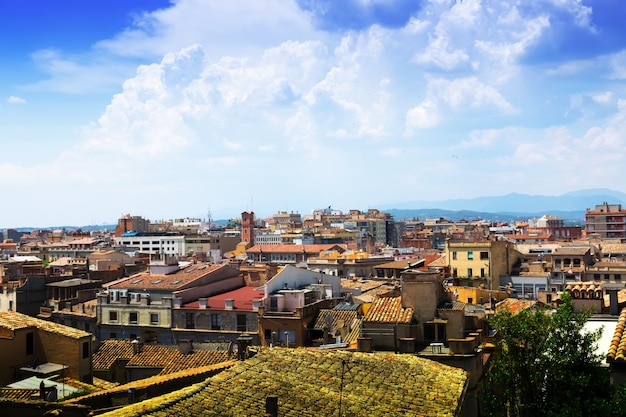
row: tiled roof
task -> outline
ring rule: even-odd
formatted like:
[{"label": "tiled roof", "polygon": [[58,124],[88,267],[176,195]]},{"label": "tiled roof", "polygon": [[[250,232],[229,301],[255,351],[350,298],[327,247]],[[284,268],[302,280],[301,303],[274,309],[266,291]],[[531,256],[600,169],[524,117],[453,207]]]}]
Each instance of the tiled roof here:
[{"label": "tiled roof", "polygon": [[[104,414],[101,417],[162,415],[173,416],[202,415],[207,416],[265,416],[266,397],[275,396],[279,399],[280,415],[311,417],[336,415],[373,416],[459,416],[468,382],[468,373],[462,369],[411,355],[318,350],[272,348],[262,350],[250,359],[240,362],[203,382],[162,397],[157,397]],[[340,397],[342,406],[338,408]]]},{"label": "tiled roof", "polygon": [[425,263],[424,259],[417,257],[412,257],[414,258],[409,258],[380,264],[375,267],[378,269],[407,269],[415,267],[419,264]]},{"label": "tiled roof", "polygon": [[506,310],[514,314],[518,313],[523,310],[536,306],[537,302],[532,300],[525,300],[510,298],[508,298],[496,304],[496,312]]},{"label": "tiled roof", "polygon": [[330,317],[330,330],[338,329],[342,324],[346,326],[347,330],[346,336],[342,338],[342,342],[349,343],[355,342],[359,336],[361,327],[361,320],[358,316],[356,311],[327,309],[321,309],[313,326],[314,330],[324,330],[327,325],[327,318]]},{"label": "tiled roof", "polygon": [[131,367],[162,367],[161,375],[192,368],[196,368],[224,362],[230,359],[232,355],[225,351],[221,350],[194,350],[190,353],[186,354],[181,353],[178,347],[158,345],[144,344],[141,348],[141,352],[134,354],[133,349],[132,342],[125,340],[106,340],[100,348],[93,354],[92,361],[94,370],[99,370],[108,369],[114,364],[117,359],[130,359],[126,366]]},{"label": "tiled roof", "polygon": [[364,322],[398,323],[411,323],[413,316],[413,309],[409,307],[403,309],[401,302],[401,297],[380,297],[375,299],[374,299],[370,308],[364,318]]},{"label": "tiled roof", "polygon": [[114,282],[106,287],[114,289],[128,289],[153,290],[166,289],[174,291],[185,288],[190,285],[193,281],[200,279],[223,268],[232,268],[225,264],[216,264],[212,265],[206,264],[191,264],[174,273],[168,274],[151,274],[148,272],[138,274]]},{"label": "tiled roof", "polygon": [[[125,393],[131,388],[140,389],[144,389],[148,387],[154,388],[160,386],[166,391],[168,386],[172,386],[171,381],[184,380],[198,375],[208,377],[220,372],[229,367],[233,366],[235,362],[231,361],[224,362],[198,368],[189,369],[164,375],[159,375],[115,386],[82,396],[69,399],[62,402],[66,404],[73,403],[80,403],[85,400],[89,401],[91,399],[99,397],[107,397],[115,393]],[[190,387],[177,391],[179,395],[195,385],[191,385]],[[158,397],[161,400],[173,394],[166,394]],[[173,385],[181,386],[179,382]],[[125,413],[120,415],[126,416]],[[159,391],[159,388],[154,389]]]},{"label": "tiled roof", "polygon": [[40,392],[38,389],[18,388],[12,388],[2,387],[0,390],[0,399],[3,400],[18,401],[29,400],[33,397],[39,398]]},{"label": "tiled roof", "polygon": [[95,370],[106,370],[112,367],[117,359],[129,359],[133,353],[133,348],[131,342],[126,340],[121,340],[109,339],[103,341],[102,345],[98,349],[92,356],[92,368]]},{"label": "tiled roof", "polygon": [[190,353],[186,354],[181,353],[177,347],[171,348],[155,345],[144,345],[140,353],[133,355],[127,365],[129,367],[164,367],[160,374],[163,375],[187,369],[207,366],[217,364],[232,359],[232,353],[230,356],[227,351],[219,350],[194,350]]},{"label": "tiled roof", "polygon": [[448,267],[447,256],[444,254],[438,258],[434,260],[427,265],[430,267]]},{"label": "tiled roof", "polygon": [[[207,303],[210,309],[225,309],[225,300],[230,299],[234,300],[234,310],[253,312],[253,300],[259,300],[264,297],[265,291],[261,287],[245,286],[235,290],[216,295],[208,298]],[[195,309],[199,308],[199,301],[197,301],[185,304],[183,308]]]},{"label": "tiled roof", "polygon": [[71,338],[78,339],[91,336],[91,334],[84,331],[67,326],[44,320],[39,319],[13,311],[0,311],[0,327],[13,331],[30,328],[36,328],[51,333],[59,334]]},{"label": "tiled roof", "polygon": [[626,334],[625,330],[626,324],[626,308],[622,309],[622,310],[617,322],[607,356],[607,360],[612,361],[620,361],[622,362],[626,360]]},{"label": "tiled roof", "polygon": [[555,249],[552,253],[553,257],[555,255],[562,255],[560,256],[569,255],[583,255],[590,251],[591,248],[589,246],[585,247],[573,247],[563,246]]}]

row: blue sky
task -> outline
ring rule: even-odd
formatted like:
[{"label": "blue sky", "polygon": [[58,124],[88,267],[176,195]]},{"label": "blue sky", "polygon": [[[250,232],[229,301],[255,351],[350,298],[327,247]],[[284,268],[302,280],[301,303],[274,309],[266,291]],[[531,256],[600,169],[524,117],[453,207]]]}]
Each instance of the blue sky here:
[{"label": "blue sky", "polygon": [[620,29],[626,19],[626,5],[617,0],[537,0],[517,3],[492,0],[296,0],[177,0],[63,0],[0,0],[0,133],[2,148],[0,155],[0,227],[104,224],[127,212],[154,220],[189,217],[233,218],[246,209],[267,217],[280,209],[308,214],[314,208],[365,209],[411,200],[439,200],[520,193],[556,196],[577,189],[604,187],[626,192],[626,32]]}]

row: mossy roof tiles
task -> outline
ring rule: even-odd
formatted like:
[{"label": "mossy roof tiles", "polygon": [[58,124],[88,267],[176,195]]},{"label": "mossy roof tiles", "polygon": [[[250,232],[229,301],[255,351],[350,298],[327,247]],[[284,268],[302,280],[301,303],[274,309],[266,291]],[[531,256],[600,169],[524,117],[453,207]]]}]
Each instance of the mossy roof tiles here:
[{"label": "mossy roof tiles", "polygon": [[92,356],[93,370],[108,370],[119,359],[128,359],[127,367],[150,367],[163,368],[160,374],[162,375],[188,369],[217,364],[228,360],[233,356],[222,350],[193,350],[189,353],[182,353],[178,347],[158,345],[144,344],[138,353],[134,353],[132,342],[124,340],[106,340]]},{"label": "mossy roof tiles", "polygon": [[34,328],[47,332],[62,335],[68,337],[68,338],[79,339],[92,336],[90,333],[71,327],[40,319],[13,311],[0,311],[0,327],[4,328],[12,332],[23,329]]},{"label": "mossy roof tiles", "polygon": [[327,416],[339,414],[365,416],[455,416],[459,414],[468,381],[468,373],[463,370],[411,355],[273,348],[261,350],[257,355],[197,384],[162,397],[157,397],[104,414],[103,417],[160,415],[175,416],[265,416],[265,401],[268,396],[278,397],[279,414],[286,416]]}]

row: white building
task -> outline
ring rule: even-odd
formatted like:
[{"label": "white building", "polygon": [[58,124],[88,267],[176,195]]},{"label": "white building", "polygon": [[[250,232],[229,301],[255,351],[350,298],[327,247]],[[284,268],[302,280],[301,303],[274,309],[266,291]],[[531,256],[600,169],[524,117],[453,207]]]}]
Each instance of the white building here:
[{"label": "white building", "polygon": [[185,235],[153,235],[147,234],[125,233],[124,235],[114,238],[116,246],[120,247],[131,248],[139,252],[153,254],[164,254],[178,256],[186,254]]}]

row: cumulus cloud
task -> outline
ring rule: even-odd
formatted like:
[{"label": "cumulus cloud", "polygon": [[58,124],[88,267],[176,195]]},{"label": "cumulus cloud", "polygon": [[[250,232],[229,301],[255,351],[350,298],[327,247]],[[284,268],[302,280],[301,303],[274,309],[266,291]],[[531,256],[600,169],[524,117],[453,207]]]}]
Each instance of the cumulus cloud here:
[{"label": "cumulus cloud", "polygon": [[[107,103],[81,131],[72,148],[61,153],[46,166],[29,169],[5,164],[0,167],[12,177],[39,178],[46,172],[61,185],[70,183],[62,176],[68,173],[82,184],[103,186],[137,177],[137,188],[151,192],[205,186],[196,179],[217,178],[211,191],[229,193],[228,187],[242,187],[292,171],[330,181],[336,173],[319,167],[344,167],[386,160],[379,176],[381,193],[398,194],[382,186],[410,176],[409,183],[419,187],[426,178],[436,193],[443,189],[447,179],[425,174],[437,171],[480,178],[476,191],[468,187],[464,192],[484,192],[484,186],[505,191],[513,184],[539,184],[542,178],[573,178],[591,186],[577,169],[590,157],[607,164],[623,159],[624,139],[624,90],[606,80],[625,78],[626,55],[613,45],[598,53],[587,47],[585,53],[562,56],[553,52],[573,43],[566,35],[594,43],[605,26],[595,10],[576,0],[544,0],[528,3],[481,0],[415,2],[407,0],[386,1],[272,0],[215,2],[180,0],[165,9],[139,15],[130,27],[109,39],[104,39],[82,53],[52,48],[35,52],[31,57],[47,77],[26,87],[32,90],[67,93],[111,92]],[[396,162],[420,157],[423,162],[411,167]],[[354,192],[366,196],[371,185]],[[611,39],[619,40],[617,32],[610,30]],[[608,179],[601,172],[593,181]],[[216,184],[228,175],[228,184]],[[287,187],[299,188],[286,180]]]}]

